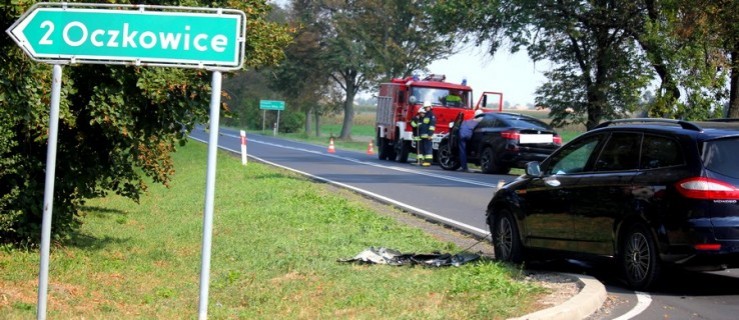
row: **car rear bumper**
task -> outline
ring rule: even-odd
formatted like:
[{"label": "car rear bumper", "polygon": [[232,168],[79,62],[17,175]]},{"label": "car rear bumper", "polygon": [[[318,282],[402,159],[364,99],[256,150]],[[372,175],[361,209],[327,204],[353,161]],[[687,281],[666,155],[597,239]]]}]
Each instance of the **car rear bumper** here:
[{"label": "car rear bumper", "polygon": [[702,230],[708,232],[698,232],[692,236],[698,241],[691,244],[673,245],[661,255],[663,261],[676,264],[683,266],[712,266],[739,267],[739,240],[717,240],[713,237],[713,233],[706,230]]},{"label": "car rear bumper", "polygon": [[734,268],[739,267],[739,253],[705,252],[696,252],[695,254],[679,257],[679,259],[673,259],[678,257],[674,255],[671,259],[663,257],[663,261],[675,264],[682,267],[691,268],[713,269]]}]

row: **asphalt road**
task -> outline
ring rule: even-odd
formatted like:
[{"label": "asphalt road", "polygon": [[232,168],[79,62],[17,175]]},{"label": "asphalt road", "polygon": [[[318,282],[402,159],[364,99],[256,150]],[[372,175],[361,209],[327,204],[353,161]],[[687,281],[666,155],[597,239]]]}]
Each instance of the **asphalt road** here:
[{"label": "asphalt road", "polygon": [[[478,236],[484,236],[488,234],[484,211],[500,180],[510,181],[516,178],[511,175],[493,175],[445,171],[437,166],[426,168],[413,165],[379,160],[376,155],[369,155],[362,152],[337,149],[335,153],[327,153],[328,147],[285,140],[272,136],[249,134],[247,141],[247,152],[250,158],[299,172],[318,180],[332,183],[355,191]],[[545,261],[533,263],[528,267],[534,269],[591,275],[603,282],[608,290],[609,297],[602,310],[590,316],[589,320],[612,319],[739,319],[739,269],[714,272],[697,272],[669,271],[665,285],[652,292],[635,292],[625,289],[612,262],[585,262],[570,260],[566,261]],[[219,148],[240,152],[240,139],[238,130],[220,129]],[[191,138],[207,143],[209,134],[200,127],[191,132]]]}]

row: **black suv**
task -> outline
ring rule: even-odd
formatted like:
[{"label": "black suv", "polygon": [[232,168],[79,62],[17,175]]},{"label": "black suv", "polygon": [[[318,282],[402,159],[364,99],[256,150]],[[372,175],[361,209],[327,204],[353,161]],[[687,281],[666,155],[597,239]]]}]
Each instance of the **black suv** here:
[{"label": "black suv", "polygon": [[543,253],[558,253],[567,257],[597,256],[614,258],[622,270],[626,283],[634,289],[644,290],[655,284],[665,264],[696,268],[723,268],[739,266],[739,120],[728,119],[702,122],[692,122],[664,119],[624,119],[606,122],[583,134],[559,149],[541,163],[533,162],[527,165],[526,174],[497,191],[487,206],[487,222],[492,233],[496,259],[513,262],[533,259]]},{"label": "black suv", "polygon": [[[474,130],[473,135],[467,145],[468,162],[478,165],[483,173],[490,173],[507,174],[511,168],[524,168],[527,162],[543,160],[561,145],[562,139],[549,125],[535,118],[520,114],[501,112],[482,113],[476,117],[483,117]],[[441,167],[446,170],[456,170],[460,168],[458,141],[459,129],[463,117],[460,112],[450,131],[439,143],[438,154],[437,158]]]}]

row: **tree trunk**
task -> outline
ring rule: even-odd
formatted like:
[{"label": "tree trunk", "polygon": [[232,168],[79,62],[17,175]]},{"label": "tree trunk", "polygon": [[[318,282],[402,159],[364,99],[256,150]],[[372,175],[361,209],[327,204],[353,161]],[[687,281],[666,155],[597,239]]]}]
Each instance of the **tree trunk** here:
[{"label": "tree trunk", "polygon": [[731,54],[731,63],[732,67],[730,77],[730,93],[728,109],[727,113],[727,118],[739,118],[739,41],[737,41],[735,46],[735,50]]},{"label": "tree trunk", "polygon": [[339,138],[343,140],[351,140],[351,132],[353,123],[354,113],[353,107],[354,103],[354,96],[355,94],[351,91],[347,90],[347,94],[343,109],[344,109],[344,119],[340,136]]},{"label": "tree trunk", "polygon": [[343,105],[344,113],[344,118],[342,128],[339,139],[346,140],[351,140],[351,132],[353,123],[354,111],[354,101],[356,93],[356,87],[357,71],[351,71],[346,74],[345,80],[346,98]]},{"label": "tree trunk", "polygon": [[312,121],[311,116],[313,113],[313,108],[307,108],[307,110],[305,112],[305,116],[304,131],[306,136],[309,136],[312,130],[311,131],[311,127]]}]

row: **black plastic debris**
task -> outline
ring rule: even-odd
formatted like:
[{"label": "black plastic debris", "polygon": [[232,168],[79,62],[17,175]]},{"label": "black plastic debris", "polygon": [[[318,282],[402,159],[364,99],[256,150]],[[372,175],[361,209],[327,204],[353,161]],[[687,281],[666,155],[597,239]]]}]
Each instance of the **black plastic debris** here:
[{"label": "black plastic debris", "polygon": [[399,266],[400,265],[421,265],[434,267],[453,266],[457,266],[480,259],[480,255],[471,253],[450,254],[446,253],[419,254],[411,253],[402,253],[396,250],[382,247],[377,248],[371,247],[361,252],[352,258],[346,259],[338,259],[339,262],[349,262],[373,264],[383,264]]}]

